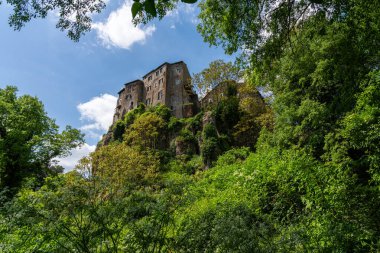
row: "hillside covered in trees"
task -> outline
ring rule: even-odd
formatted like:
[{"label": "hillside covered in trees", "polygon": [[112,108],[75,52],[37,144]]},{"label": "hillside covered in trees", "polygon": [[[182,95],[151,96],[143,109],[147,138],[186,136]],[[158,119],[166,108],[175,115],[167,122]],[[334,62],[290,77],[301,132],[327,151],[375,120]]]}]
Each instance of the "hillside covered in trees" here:
[{"label": "hillside covered in trees", "polygon": [[[231,84],[225,97],[218,103],[192,118],[178,119],[171,116],[169,109],[163,106],[145,108],[143,104],[127,114],[113,126],[111,143],[100,145],[94,153],[82,159],[76,170],[65,174],[60,174],[51,159],[59,155],[65,155],[69,149],[81,143],[80,133],[70,128],[60,134],[53,121],[47,118],[39,101],[27,96],[17,97],[14,88],[0,89],[0,184],[2,188],[0,203],[0,251],[7,252],[379,252],[380,246],[380,2],[376,0],[240,1],[203,0],[200,4],[200,33],[209,44],[223,46],[227,53],[241,52],[238,62],[244,71],[244,94],[256,93],[256,87],[262,87],[271,94],[265,103],[259,103],[250,96],[238,98],[236,86]],[[178,1],[147,1],[138,1],[134,11],[136,22],[147,22],[156,16],[162,17]],[[36,116],[32,122],[26,115],[33,112]]]}]

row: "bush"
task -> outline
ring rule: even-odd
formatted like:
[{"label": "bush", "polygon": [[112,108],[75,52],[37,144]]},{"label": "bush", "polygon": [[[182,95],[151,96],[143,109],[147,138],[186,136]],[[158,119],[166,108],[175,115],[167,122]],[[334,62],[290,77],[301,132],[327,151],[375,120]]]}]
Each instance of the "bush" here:
[{"label": "bush", "polygon": [[245,147],[241,148],[237,148],[231,149],[224,153],[222,156],[218,157],[218,159],[216,165],[216,166],[233,165],[231,164],[241,163],[249,156],[250,152],[249,148]]}]

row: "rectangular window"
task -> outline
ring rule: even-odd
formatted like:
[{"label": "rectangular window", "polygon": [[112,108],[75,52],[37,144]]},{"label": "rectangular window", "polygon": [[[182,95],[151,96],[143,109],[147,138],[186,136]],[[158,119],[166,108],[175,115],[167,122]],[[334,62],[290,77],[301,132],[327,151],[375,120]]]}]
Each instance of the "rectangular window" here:
[{"label": "rectangular window", "polygon": [[149,97],[147,100],[146,98],[146,105],[150,105],[151,101]]},{"label": "rectangular window", "polygon": [[161,90],[160,92],[159,90],[157,99],[160,100],[161,100],[163,96],[163,92]]},{"label": "rectangular window", "polygon": [[148,81],[152,80],[152,76],[149,76],[148,79]]},{"label": "rectangular window", "polygon": [[159,71],[156,71],[156,76],[160,75],[159,74]]}]

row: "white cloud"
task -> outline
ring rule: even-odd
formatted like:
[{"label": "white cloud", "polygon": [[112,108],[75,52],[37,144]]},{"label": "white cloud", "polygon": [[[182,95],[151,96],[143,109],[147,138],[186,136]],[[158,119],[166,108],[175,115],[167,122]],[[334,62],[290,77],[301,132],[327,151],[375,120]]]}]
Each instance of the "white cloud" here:
[{"label": "white cloud", "polygon": [[109,94],[102,94],[101,96],[94,97],[87,102],[78,104],[77,108],[81,115],[80,119],[85,122],[86,122],[80,129],[86,133],[88,137],[98,139],[107,131],[112,122],[115,107],[117,101],[117,97]]},{"label": "white cloud", "polygon": [[130,49],[131,46],[136,43],[145,43],[147,37],[151,36],[156,29],[154,25],[144,27],[140,26],[141,25],[136,26],[132,23],[131,2],[127,1],[118,9],[112,12],[111,13],[106,21],[107,22],[100,22],[92,24],[92,28],[97,31],[97,35],[106,47],[118,47],[126,49]]},{"label": "white cloud", "polygon": [[83,157],[88,155],[89,153],[94,151],[96,147],[95,145],[88,145],[86,142],[82,147],[74,149],[70,152],[72,152],[71,156],[70,156],[63,158],[59,158],[59,165],[63,166],[65,168],[65,172],[68,172],[74,169],[75,165],[77,165],[78,161]]},{"label": "white cloud", "polygon": [[[103,94],[92,98],[89,101],[78,104],[77,108],[80,114],[80,118],[85,124],[79,128],[86,134],[87,138],[88,137],[96,141],[100,140],[102,136],[108,129],[112,122],[114,112],[115,104],[116,106],[117,97],[109,94]],[[97,145],[90,145],[86,143],[85,144],[71,151],[72,153],[70,156],[62,158],[58,158],[59,164],[64,167],[66,172],[73,170],[75,166],[81,158],[88,155],[89,153],[94,151]]]},{"label": "white cloud", "polygon": [[[199,11],[199,9],[196,4],[188,4],[180,2],[181,3],[178,3],[177,7],[171,11],[168,12],[166,16],[170,20],[175,23],[192,22],[190,23],[195,24],[195,25],[199,23],[198,15]],[[172,24],[170,28],[172,28]]]}]

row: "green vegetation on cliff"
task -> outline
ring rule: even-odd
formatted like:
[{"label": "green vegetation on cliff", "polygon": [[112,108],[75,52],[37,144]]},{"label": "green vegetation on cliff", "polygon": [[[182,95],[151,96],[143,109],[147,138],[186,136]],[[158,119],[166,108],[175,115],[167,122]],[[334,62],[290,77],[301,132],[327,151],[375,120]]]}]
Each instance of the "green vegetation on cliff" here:
[{"label": "green vegetation on cliff", "polygon": [[[139,107],[114,125],[111,142],[81,161],[76,171],[62,175],[47,177],[40,188],[21,183],[16,197],[2,205],[0,216],[0,249],[5,252],[307,252],[378,252],[380,248],[380,58],[380,1],[338,0],[324,1],[228,1],[204,0],[201,5],[201,33],[210,43],[224,46],[229,53],[242,49],[247,83],[245,94],[253,93],[255,84],[272,92],[269,107],[262,108],[250,96],[238,98],[233,91],[212,109],[189,119],[174,119],[166,107],[149,108]],[[162,6],[174,1],[161,1]],[[23,172],[29,165],[21,166]]]}]

